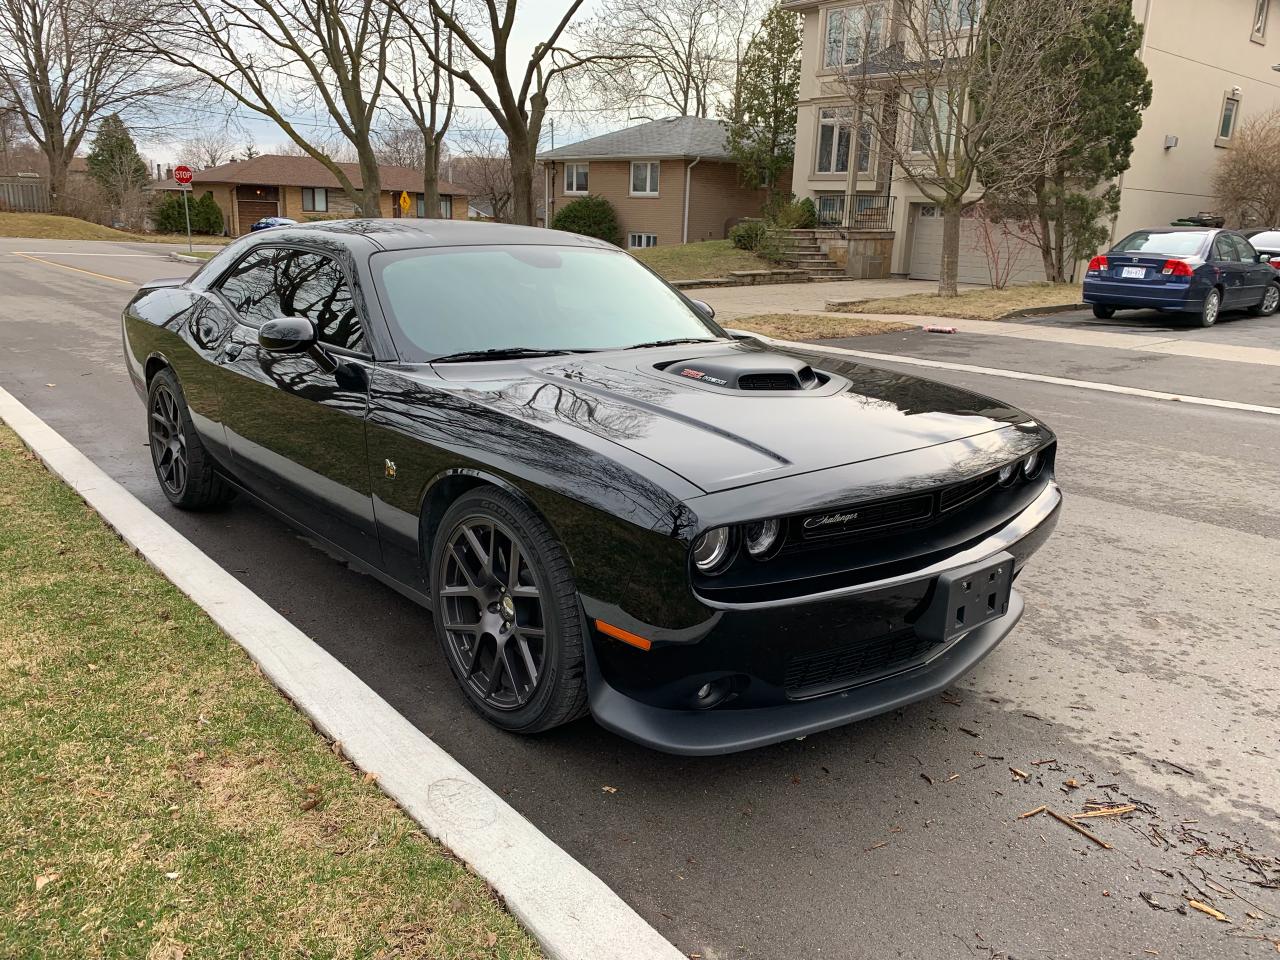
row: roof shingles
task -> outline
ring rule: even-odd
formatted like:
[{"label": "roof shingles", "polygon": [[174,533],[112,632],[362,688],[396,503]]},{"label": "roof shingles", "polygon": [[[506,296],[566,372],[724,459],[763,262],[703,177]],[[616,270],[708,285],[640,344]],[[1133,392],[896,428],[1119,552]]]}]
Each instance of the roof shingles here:
[{"label": "roof shingles", "polygon": [[[340,183],[330,170],[318,161],[310,157],[278,155],[264,155],[247,160],[234,161],[195,172],[192,182],[206,184],[219,183],[338,188]],[[422,192],[423,176],[421,170],[393,165],[380,165],[381,188],[385,191]],[[338,163],[357,190],[363,185],[359,165],[355,163]],[[466,195],[465,189],[442,180],[439,184],[439,193],[446,195]]]},{"label": "roof shingles", "polygon": [[675,117],[648,122],[541,153],[537,157],[548,160],[654,158],[682,158],[731,159],[726,144],[726,127],[719,120],[691,117]]}]

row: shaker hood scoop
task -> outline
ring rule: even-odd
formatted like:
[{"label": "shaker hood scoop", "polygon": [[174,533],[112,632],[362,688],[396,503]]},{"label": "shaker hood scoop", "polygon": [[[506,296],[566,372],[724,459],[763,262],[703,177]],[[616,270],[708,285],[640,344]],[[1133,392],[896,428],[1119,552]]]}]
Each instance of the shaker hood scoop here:
[{"label": "shaker hood scoop", "polygon": [[977,435],[1032,419],[1021,411],[970,391],[817,353],[758,346],[751,341],[643,351],[643,355],[623,351],[510,364],[506,380],[495,383],[495,370],[467,370],[461,365],[437,369],[451,380],[484,379],[485,392],[496,406],[547,422],[584,430],[625,447],[673,471],[707,492],[878,458]]}]

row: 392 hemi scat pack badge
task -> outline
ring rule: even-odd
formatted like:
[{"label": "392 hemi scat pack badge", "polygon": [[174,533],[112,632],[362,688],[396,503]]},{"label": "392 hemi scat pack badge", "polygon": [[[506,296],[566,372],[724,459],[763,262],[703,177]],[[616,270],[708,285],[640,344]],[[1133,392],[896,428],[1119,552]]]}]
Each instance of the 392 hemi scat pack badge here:
[{"label": "392 hemi scat pack badge", "polygon": [[237,239],[189,279],[147,283],[123,310],[124,346],[130,375],[145,404],[147,434],[158,483],[173,505],[194,511],[225,505],[237,494],[263,502],[326,548],[432,610],[421,626],[474,709],[503,730],[532,734],[589,714],[605,727],[654,748],[684,754],[725,753],[799,737],[928,698],[956,681],[1012,631],[1024,609],[1015,578],[1054,528],[1060,505],[1053,432],[1026,413],[991,398],[799,345],[783,347],[720,328],[707,304],[692,301],[611,244],[553,230],[444,220],[387,219],[286,225]]}]

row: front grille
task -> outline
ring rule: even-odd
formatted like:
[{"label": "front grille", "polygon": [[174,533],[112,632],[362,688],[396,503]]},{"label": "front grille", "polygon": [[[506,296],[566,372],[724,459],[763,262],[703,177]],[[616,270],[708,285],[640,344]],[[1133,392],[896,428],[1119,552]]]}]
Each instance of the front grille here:
[{"label": "front grille", "polygon": [[892,500],[871,503],[845,509],[837,509],[804,517],[798,525],[803,538],[810,539],[910,525],[929,519],[933,512],[933,495],[926,494]]},{"label": "front grille", "polygon": [[747,374],[739,377],[737,383],[739,389],[760,391],[779,390],[800,390],[799,380],[793,374]]},{"label": "front grille", "polygon": [[787,663],[784,676],[784,685],[788,696],[794,698],[817,695],[852,685],[862,678],[884,673],[908,664],[926,655],[936,643],[921,638],[910,628],[873,639],[854,641],[834,646],[819,653],[794,657]]},{"label": "front grille", "polygon": [[982,495],[997,484],[997,474],[990,473],[965,482],[957,484],[942,491],[939,498],[940,511],[945,512],[960,506]]}]

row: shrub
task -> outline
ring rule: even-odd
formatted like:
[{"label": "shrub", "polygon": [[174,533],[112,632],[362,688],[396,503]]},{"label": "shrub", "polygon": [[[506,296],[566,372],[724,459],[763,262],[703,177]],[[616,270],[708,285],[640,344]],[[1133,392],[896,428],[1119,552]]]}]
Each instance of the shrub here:
[{"label": "shrub", "polygon": [[805,197],[796,204],[799,221],[795,226],[800,229],[811,229],[817,227],[817,213],[816,206],[812,198]]},{"label": "shrub", "polygon": [[[193,234],[212,235],[222,235],[224,228],[223,214],[210,193],[207,192],[197,199],[188,196],[191,230]],[[155,230],[160,233],[185,234],[187,229],[182,197],[177,191],[168,192],[153,206],[152,215]]]},{"label": "shrub", "polygon": [[615,210],[606,198],[596,195],[588,195],[574,200],[567,204],[556,213],[552,221],[552,228],[598,238],[619,246],[623,245]]},{"label": "shrub", "polygon": [[730,229],[729,238],[735,248],[744,250],[753,251],[759,247],[765,236],[767,229],[764,223],[758,220],[748,220],[739,223]]},{"label": "shrub", "polygon": [[153,209],[152,218],[157,232],[164,233],[185,233],[186,229],[181,195],[175,192],[166,192],[157,202]]},{"label": "shrub", "polygon": [[222,235],[224,227],[223,214],[210,192],[206,192],[191,205],[191,220],[193,232],[208,235]]}]

